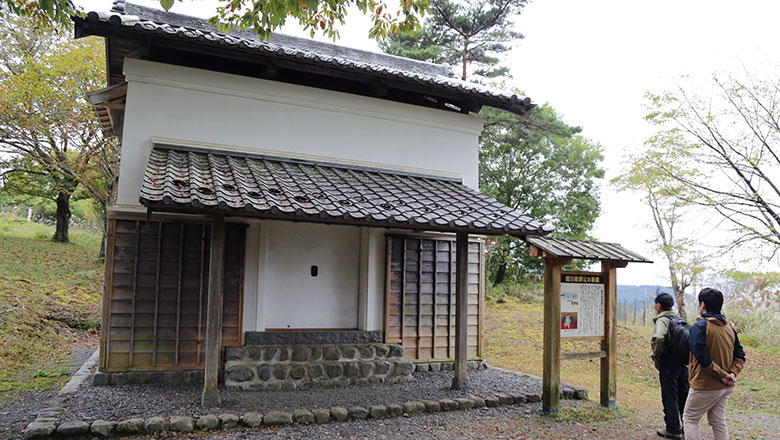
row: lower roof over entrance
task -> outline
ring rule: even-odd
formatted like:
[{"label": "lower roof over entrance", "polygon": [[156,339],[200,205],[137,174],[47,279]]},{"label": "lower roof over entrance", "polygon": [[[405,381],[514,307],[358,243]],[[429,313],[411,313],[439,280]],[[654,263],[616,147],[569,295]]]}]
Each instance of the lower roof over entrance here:
[{"label": "lower roof over entrance", "polygon": [[211,149],[195,149],[177,146],[155,145],[146,168],[140,195],[141,204],[152,210],[228,214],[303,221],[490,235],[536,236],[548,234],[552,229],[464,185],[459,181],[442,177],[400,172],[395,170],[248,154]]}]

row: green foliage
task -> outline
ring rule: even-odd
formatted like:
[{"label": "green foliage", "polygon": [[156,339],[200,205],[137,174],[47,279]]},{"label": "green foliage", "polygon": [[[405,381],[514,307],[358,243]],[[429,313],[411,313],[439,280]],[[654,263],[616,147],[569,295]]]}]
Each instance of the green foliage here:
[{"label": "green foliage", "polygon": [[760,349],[770,349],[780,353],[780,308],[768,309],[752,309],[741,307],[733,307],[727,305],[725,311],[727,317],[738,330],[741,342],[745,345]]},{"label": "green foliage", "polygon": [[541,302],[543,299],[543,286],[535,282],[515,283],[505,282],[495,286],[487,286],[485,293],[485,297],[490,301],[494,303],[499,304],[506,302],[508,298],[515,298],[525,302]]},{"label": "green foliage", "polygon": [[461,66],[461,78],[465,80],[471,75],[487,78],[495,78],[501,76],[508,76],[508,68],[499,65],[500,55],[510,51],[512,41],[522,38],[522,34],[513,30],[512,18],[520,12],[527,0],[471,0],[463,2],[452,2],[448,0],[431,0],[431,14],[420,30],[405,34],[391,34],[387,40],[380,42],[380,48],[387,53],[437,63],[447,63]]},{"label": "green foliage", "polygon": [[[600,211],[598,180],[605,176],[601,163],[603,159],[601,146],[579,135],[581,129],[564,123],[550,105],[535,107],[525,118],[492,109],[485,109],[479,114],[485,119],[485,128],[480,139],[480,191],[506,205],[539,221],[549,223],[556,228],[556,237],[586,239]],[[509,237],[499,237],[489,243],[487,265],[490,280],[501,282],[501,268],[506,271],[505,276],[513,280],[540,279],[542,271],[542,261],[529,256],[527,247],[517,239]]]}]

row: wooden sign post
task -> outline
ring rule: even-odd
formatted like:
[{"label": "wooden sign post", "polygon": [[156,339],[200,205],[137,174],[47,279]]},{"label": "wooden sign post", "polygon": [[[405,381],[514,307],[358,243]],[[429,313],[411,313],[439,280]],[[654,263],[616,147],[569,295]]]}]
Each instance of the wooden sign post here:
[{"label": "wooden sign post", "polygon": [[[652,262],[617,245],[610,244],[609,253],[598,247],[605,244],[575,240],[550,239],[534,237],[528,240],[532,256],[544,258],[544,337],[542,406],[544,414],[556,414],[560,409],[560,361],[571,359],[601,359],[600,404],[604,407],[613,409],[617,407],[616,400],[617,389],[616,372],[616,314],[617,294],[616,269],[626,267],[629,261],[638,262]],[[601,340],[601,351],[560,353],[561,338]],[[561,267],[578,258],[601,261],[601,272],[564,272]]]}]

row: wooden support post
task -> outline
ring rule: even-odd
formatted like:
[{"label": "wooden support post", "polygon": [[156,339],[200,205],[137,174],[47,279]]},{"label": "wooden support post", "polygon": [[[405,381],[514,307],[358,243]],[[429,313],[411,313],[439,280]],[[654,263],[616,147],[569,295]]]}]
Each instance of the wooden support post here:
[{"label": "wooden support post", "polygon": [[204,388],[202,395],[202,406],[207,407],[217,406],[221,403],[217,387],[219,356],[221,341],[223,294],[224,244],[225,233],[224,214],[215,214],[212,219],[209,277],[207,308],[206,350],[205,363]]},{"label": "wooden support post", "polygon": [[560,398],[560,331],[561,267],[571,261],[567,259],[544,258],[544,308],[543,341],[544,350],[543,355],[543,382],[542,405],[544,414],[555,414],[559,412]]},{"label": "wooden support post", "polygon": [[600,349],[607,354],[601,361],[600,401],[601,406],[613,409],[617,407],[616,403],[617,387],[616,375],[617,353],[617,318],[616,269],[619,267],[625,267],[628,263],[602,262],[601,269],[605,277],[605,295],[606,299],[605,304],[605,337],[602,341]]},{"label": "wooden support post", "polygon": [[452,390],[461,390],[466,389],[467,383],[467,339],[468,317],[468,233],[458,232],[456,242],[456,318],[455,341],[454,372],[454,377],[452,383]]}]

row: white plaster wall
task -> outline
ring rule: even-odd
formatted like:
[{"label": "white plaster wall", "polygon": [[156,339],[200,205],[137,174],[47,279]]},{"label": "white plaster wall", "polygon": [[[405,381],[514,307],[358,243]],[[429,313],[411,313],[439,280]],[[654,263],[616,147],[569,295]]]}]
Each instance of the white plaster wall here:
[{"label": "white plaster wall", "polygon": [[[267,222],[268,234],[267,254],[262,311],[266,328],[358,328],[358,302],[360,251],[360,231],[359,227],[273,221]],[[311,266],[318,266],[317,277],[311,275]]]},{"label": "white plaster wall", "polygon": [[127,58],[124,68],[128,83],[118,198],[117,205],[137,205],[140,184],[152,145],[151,137],[215,147],[320,157],[408,169],[436,171],[449,175],[462,176],[464,183],[474,188],[478,186],[478,138],[483,123],[478,117],[318,89]]},{"label": "white plaster wall", "polygon": [[[311,88],[126,58],[124,72],[128,80],[128,87],[117,206],[120,211],[137,209],[140,185],[154,139],[222,149],[314,158],[459,177],[472,189],[478,186],[478,139],[483,123],[478,117]],[[383,229],[332,226],[252,220],[248,221],[243,323],[245,331],[287,327],[383,329],[385,242]],[[321,273],[319,279],[311,279],[309,272],[311,264],[319,264]],[[328,236],[341,238],[328,245],[315,241]],[[332,282],[323,282],[323,276],[333,278]]]}]

